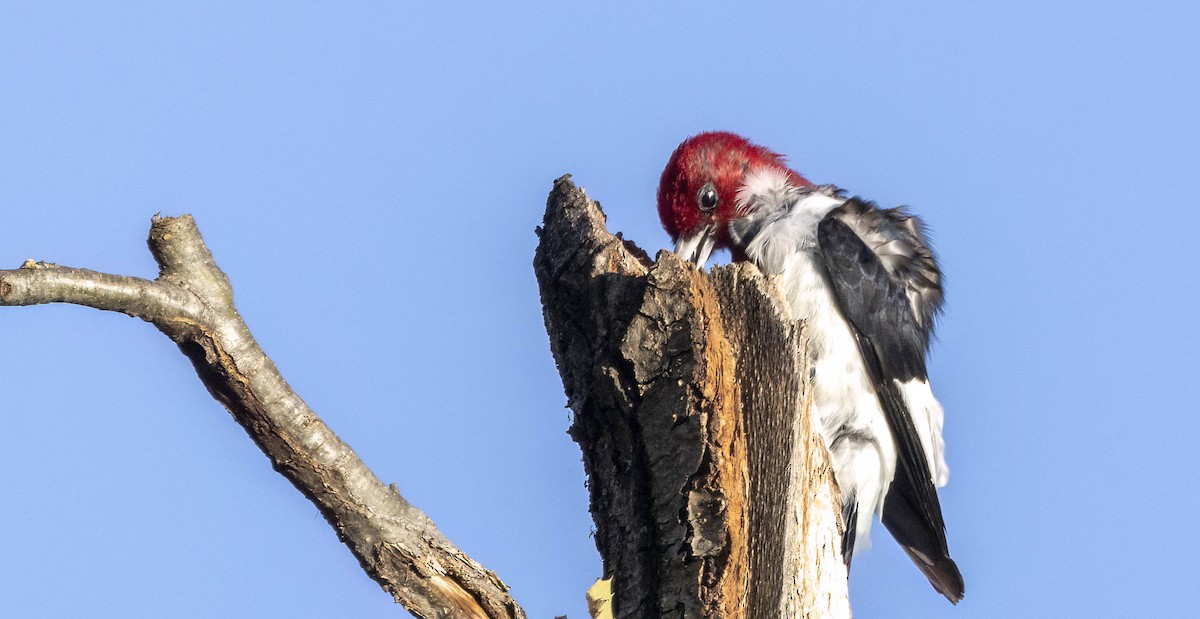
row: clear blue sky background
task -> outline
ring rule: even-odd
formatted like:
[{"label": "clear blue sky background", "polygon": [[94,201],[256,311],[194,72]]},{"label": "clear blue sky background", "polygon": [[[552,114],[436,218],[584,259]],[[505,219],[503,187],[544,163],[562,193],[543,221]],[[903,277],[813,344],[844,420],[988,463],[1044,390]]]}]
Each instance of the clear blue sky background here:
[{"label": "clear blue sky background", "polygon": [[[565,433],[570,417],[545,337],[531,261],[546,195],[554,178],[568,172],[606,207],[610,225],[652,252],[667,245],[652,202],[661,167],[678,141],[704,129],[734,130],[785,153],[807,176],[889,204],[909,203],[929,221],[948,276],[949,304],[932,361],[933,383],[946,408],[951,484],[942,493],[951,546],[967,580],[967,598],[955,609],[935,594],[881,528],[870,553],[856,560],[850,586],[857,617],[1182,616],[1196,611],[1197,418],[1198,264],[1194,215],[1200,193],[1200,9],[1195,2],[926,2],[622,3],[342,3],[0,3],[0,264],[12,269],[28,258],[153,277],[145,239],[151,215],[192,213],[235,288],[239,309],[290,382],[386,482],[393,482],[459,545],[506,580],[532,617],[584,616],[583,592],[599,574],[578,448]],[[0,467],[0,613],[6,616],[387,617],[398,613],[309,503],[280,476],[204,389],[172,343],[142,321],[74,306],[0,310]]]}]

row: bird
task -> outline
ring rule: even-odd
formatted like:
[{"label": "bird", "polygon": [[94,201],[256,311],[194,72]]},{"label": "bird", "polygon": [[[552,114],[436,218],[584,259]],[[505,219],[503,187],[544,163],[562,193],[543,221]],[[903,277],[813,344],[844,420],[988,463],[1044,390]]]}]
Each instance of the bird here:
[{"label": "bird", "polygon": [[706,132],[688,138],[674,150],[662,174],[657,195],[659,216],[680,257],[702,268],[715,250],[728,249],[734,261],[749,261],[773,279],[793,320],[806,322],[812,366],[813,415],[827,445],[842,495],[843,556],[848,570],[853,553],[867,548],[872,520],[876,515],[936,590],[956,605],[964,596],[964,581],[948,550],[943,517],[936,489],[947,484],[949,476],[942,433],[944,412],[930,389],[926,359],[944,298],[941,269],[927,239],[926,225],[903,207],[886,209],[831,185],[816,185],[789,167],[784,156],[730,132]]}]

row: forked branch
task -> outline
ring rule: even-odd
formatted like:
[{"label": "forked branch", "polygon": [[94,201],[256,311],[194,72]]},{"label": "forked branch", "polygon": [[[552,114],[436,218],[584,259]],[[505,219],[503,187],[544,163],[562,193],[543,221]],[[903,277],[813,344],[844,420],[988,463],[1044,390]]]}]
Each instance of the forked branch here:
[{"label": "forked branch", "polygon": [[29,260],[16,270],[0,270],[0,306],[70,303],[122,313],[148,321],[178,344],[211,394],[224,405],[281,473],[312,501],[358,559],[364,570],[401,604],[418,617],[521,618],[526,615],[507,592],[507,585],[455,547],[427,516],[376,477],[347,444],[340,440],[289,386],[255,340],[235,308],[231,285],[204,243],[192,217],[154,217],[148,243],[161,272],[155,280],[108,274]]}]

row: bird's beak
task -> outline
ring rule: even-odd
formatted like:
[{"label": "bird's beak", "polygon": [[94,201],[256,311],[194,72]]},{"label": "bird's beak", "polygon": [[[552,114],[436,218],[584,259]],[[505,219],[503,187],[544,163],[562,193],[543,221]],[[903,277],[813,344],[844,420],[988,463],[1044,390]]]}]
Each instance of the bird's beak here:
[{"label": "bird's beak", "polygon": [[684,259],[693,263],[700,268],[706,263],[714,248],[716,239],[709,228],[703,228],[689,236],[681,236],[676,243],[675,253]]}]

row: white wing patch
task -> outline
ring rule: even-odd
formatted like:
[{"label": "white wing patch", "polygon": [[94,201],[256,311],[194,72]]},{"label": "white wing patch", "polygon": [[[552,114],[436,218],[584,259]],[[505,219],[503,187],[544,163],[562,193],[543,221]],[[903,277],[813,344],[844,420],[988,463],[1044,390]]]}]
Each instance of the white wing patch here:
[{"label": "white wing patch", "polygon": [[912,420],[920,439],[930,468],[931,478],[937,488],[943,487],[948,483],[949,471],[945,458],[945,448],[943,438],[943,423],[944,415],[943,408],[934,396],[928,382],[916,379],[903,383],[896,381],[904,398]]}]

